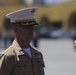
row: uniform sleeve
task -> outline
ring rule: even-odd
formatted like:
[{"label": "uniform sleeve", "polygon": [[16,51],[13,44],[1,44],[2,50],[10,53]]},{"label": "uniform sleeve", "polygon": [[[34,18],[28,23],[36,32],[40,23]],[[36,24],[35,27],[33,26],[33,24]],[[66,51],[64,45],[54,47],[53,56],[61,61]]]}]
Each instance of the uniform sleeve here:
[{"label": "uniform sleeve", "polygon": [[2,56],[2,58],[0,60],[0,75],[12,75],[12,72],[14,64],[14,58],[11,56],[7,56],[6,55]]}]

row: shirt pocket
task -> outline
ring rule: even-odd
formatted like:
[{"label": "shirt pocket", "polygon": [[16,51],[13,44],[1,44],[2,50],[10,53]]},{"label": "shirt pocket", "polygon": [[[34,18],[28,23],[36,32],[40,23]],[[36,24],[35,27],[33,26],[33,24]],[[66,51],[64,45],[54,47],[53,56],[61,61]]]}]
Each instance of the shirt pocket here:
[{"label": "shirt pocket", "polygon": [[24,75],[24,73],[26,68],[26,64],[19,64],[15,66],[14,70],[13,74],[14,73],[13,75]]}]

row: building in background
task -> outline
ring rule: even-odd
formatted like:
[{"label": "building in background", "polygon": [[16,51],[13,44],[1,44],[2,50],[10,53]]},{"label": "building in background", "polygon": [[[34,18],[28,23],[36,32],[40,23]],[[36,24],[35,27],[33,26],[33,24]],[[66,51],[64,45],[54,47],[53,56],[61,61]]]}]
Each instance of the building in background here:
[{"label": "building in background", "polygon": [[[3,25],[4,20],[4,16],[8,13],[19,9],[21,8],[25,8],[29,6],[32,6],[30,7],[37,5],[37,7],[39,7],[38,13],[37,14],[39,15],[36,16],[37,20],[37,22],[40,22],[42,16],[43,18],[43,15],[46,15],[49,19],[50,22],[52,19],[52,23],[54,21],[55,22],[62,21],[64,25],[63,25],[62,29],[63,27],[63,29],[68,27],[68,26],[67,22],[68,18],[72,12],[76,10],[76,2],[69,2],[72,1],[76,1],[74,0],[0,0],[0,7],[1,5],[0,10],[0,15],[1,13],[0,20],[0,29],[2,29],[4,24]],[[53,35],[55,34],[56,37],[57,31],[56,31],[52,33],[54,34]],[[68,3],[63,3],[66,2]],[[61,3],[63,4],[60,4]]]}]

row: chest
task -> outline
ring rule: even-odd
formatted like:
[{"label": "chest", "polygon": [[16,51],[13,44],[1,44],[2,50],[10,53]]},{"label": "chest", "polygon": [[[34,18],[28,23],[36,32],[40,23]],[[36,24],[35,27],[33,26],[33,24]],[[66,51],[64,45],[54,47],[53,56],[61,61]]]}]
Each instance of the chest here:
[{"label": "chest", "polygon": [[[29,56],[21,55],[23,56],[18,56],[16,59],[13,71],[13,75],[43,75],[44,73],[44,66],[42,65],[41,67],[40,62],[37,61],[37,58],[33,57],[34,58],[27,57]],[[41,60],[41,62],[42,62],[42,61]]]}]

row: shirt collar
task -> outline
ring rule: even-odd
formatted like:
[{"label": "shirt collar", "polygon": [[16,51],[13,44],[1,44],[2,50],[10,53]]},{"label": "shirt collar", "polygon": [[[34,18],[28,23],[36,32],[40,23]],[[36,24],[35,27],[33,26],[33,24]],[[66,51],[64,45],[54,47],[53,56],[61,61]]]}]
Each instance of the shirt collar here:
[{"label": "shirt collar", "polygon": [[[21,48],[16,39],[13,41],[12,47],[13,47],[15,51],[18,56],[21,55],[26,55],[27,57],[27,53]],[[36,49],[32,46],[30,46],[31,51],[32,49],[32,54],[35,54],[40,52],[35,51],[38,49]],[[33,56],[33,58],[34,58],[34,57]]]},{"label": "shirt collar", "polygon": [[14,40],[12,45],[14,49],[17,54],[18,55],[22,55],[26,54],[22,49],[18,43],[16,39]]}]

